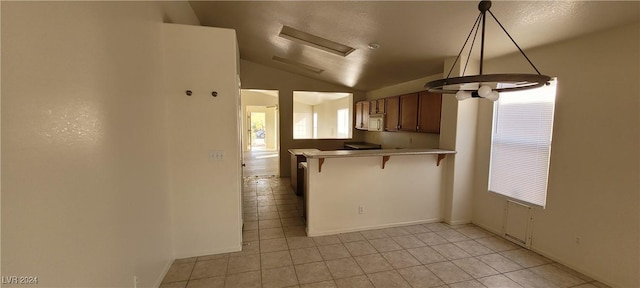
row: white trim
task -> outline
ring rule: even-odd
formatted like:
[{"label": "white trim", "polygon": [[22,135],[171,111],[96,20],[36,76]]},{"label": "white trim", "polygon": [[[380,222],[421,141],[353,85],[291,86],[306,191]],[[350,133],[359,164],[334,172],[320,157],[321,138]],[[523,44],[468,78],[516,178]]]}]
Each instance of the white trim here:
[{"label": "white trim", "polygon": [[445,221],[446,224],[453,225],[457,225],[468,224],[472,223],[471,219],[467,219],[469,220],[459,220],[451,221],[447,222]]},{"label": "white trim", "polygon": [[310,232],[307,226],[306,228],[306,233],[308,237],[316,237],[321,236],[334,235],[343,233],[358,232],[362,231],[379,229],[400,227],[412,225],[425,224],[433,223],[442,222],[442,219],[438,218],[436,219],[424,220],[404,222],[397,223],[376,225],[368,226],[363,226],[355,228],[343,229],[324,231],[319,231],[321,232],[316,231]]},{"label": "white trim", "polygon": [[199,256],[217,254],[227,253],[234,252],[238,252],[242,250],[242,245],[243,244],[239,243],[238,244],[233,246],[210,250],[190,251],[174,255],[175,259],[179,259]]},{"label": "white trim", "polygon": [[175,260],[170,260],[165,266],[159,278],[155,281],[155,285],[152,287],[159,287],[164,279],[174,261]]}]

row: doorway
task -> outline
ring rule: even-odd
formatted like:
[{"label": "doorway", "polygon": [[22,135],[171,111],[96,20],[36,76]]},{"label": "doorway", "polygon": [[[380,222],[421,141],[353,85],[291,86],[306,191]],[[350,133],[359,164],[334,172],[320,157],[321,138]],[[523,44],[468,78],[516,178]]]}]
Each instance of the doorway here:
[{"label": "doorway", "polygon": [[278,91],[268,90],[241,89],[241,98],[242,112],[244,116],[243,127],[243,151],[245,160],[244,175],[247,177],[272,177],[279,176],[279,120],[278,97]]},{"label": "doorway", "polygon": [[[248,138],[249,143],[248,149],[251,151],[262,151],[267,150],[266,137],[266,112],[256,112],[250,111],[248,117],[249,117],[248,121],[250,126],[248,131],[250,134]],[[250,108],[255,109],[255,106],[249,106],[248,109]]]}]

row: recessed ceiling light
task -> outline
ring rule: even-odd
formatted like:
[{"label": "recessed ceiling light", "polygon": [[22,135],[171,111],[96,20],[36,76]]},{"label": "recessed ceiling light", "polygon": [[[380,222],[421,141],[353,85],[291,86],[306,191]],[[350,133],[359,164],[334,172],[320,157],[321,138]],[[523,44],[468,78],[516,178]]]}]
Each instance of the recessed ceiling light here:
[{"label": "recessed ceiling light", "polygon": [[301,43],[302,44],[310,46],[338,55],[345,57],[352,52],[356,50],[355,49],[346,45],[335,42],[321,37],[304,32],[288,26],[283,26],[279,35],[280,37]]},{"label": "recessed ceiling light", "polygon": [[373,50],[380,48],[381,45],[376,43],[370,43],[366,46],[370,49]]},{"label": "recessed ceiling light", "polygon": [[276,56],[272,56],[272,60],[282,63],[286,64],[312,72],[318,74],[322,73],[324,71],[323,69],[312,66],[298,62],[293,60],[280,57]]}]

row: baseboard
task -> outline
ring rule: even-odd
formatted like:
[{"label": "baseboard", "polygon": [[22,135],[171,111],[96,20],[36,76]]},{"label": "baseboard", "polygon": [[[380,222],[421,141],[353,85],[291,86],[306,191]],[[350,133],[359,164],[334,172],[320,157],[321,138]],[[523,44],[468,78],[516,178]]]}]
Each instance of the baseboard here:
[{"label": "baseboard", "polygon": [[178,259],[194,257],[207,255],[227,253],[236,252],[241,251],[243,245],[239,244],[239,245],[231,247],[197,252],[189,252],[178,254],[166,264],[161,275],[156,281],[154,287],[159,287],[162,283],[162,281],[166,275],[169,270],[175,259]]},{"label": "baseboard", "polygon": [[424,220],[403,222],[387,224],[376,225],[356,227],[352,228],[332,230],[326,231],[309,231],[307,226],[306,231],[308,237],[314,237],[332,235],[344,233],[358,232],[361,231],[379,229],[398,227],[413,225],[433,223],[440,222],[443,220],[439,218],[435,218],[437,219],[432,219]]},{"label": "baseboard", "polygon": [[155,281],[155,285],[152,287],[159,287],[162,283],[163,280],[170,268],[173,262],[173,260],[170,260],[165,266],[159,278]]},{"label": "baseboard", "polygon": [[503,233],[502,231],[498,231],[488,227],[489,226],[482,224],[484,223],[480,223],[472,221],[471,223],[479,227],[492,233],[502,237]]},{"label": "baseboard", "polygon": [[459,225],[472,223],[471,219],[467,219],[469,220],[464,220],[448,221],[450,222],[445,221],[446,224],[453,225]]},{"label": "baseboard", "polygon": [[242,250],[242,244],[240,243],[237,245],[232,246],[228,247],[225,247],[217,249],[200,251],[189,251],[181,253],[175,255],[175,259],[179,259],[207,255],[218,254],[236,252],[238,252]]},{"label": "baseboard", "polygon": [[[553,255],[544,251],[537,249],[534,247],[530,247],[520,246],[526,249],[530,250],[547,258],[553,261],[565,266],[597,281],[612,287],[616,287],[610,282],[612,281],[605,280],[590,273],[588,273],[580,269],[573,266],[574,265],[569,265],[560,260],[559,257],[556,257]],[[489,229],[487,226],[480,223],[473,222],[473,224],[481,228],[486,230],[499,236],[507,241],[514,243],[508,239],[503,235],[502,231],[494,231],[494,229]]]},{"label": "baseboard", "polygon": [[564,263],[557,257],[549,253],[547,253],[541,250],[536,249],[532,247],[528,249],[547,258],[562,265],[567,267],[588,277],[594,279],[594,280],[609,286],[610,287],[618,287],[618,286],[611,283],[611,281],[605,280],[590,273],[588,273],[572,265],[567,265],[569,264]]}]

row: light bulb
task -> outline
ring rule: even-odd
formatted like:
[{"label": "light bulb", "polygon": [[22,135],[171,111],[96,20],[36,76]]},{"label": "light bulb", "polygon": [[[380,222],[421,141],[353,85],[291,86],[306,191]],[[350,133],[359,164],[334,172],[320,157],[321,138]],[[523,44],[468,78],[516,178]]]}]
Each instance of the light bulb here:
[{"label": "light bulb", "polygon": [[462,101],[471,98],[472,96],[471,92],[466,91],[462,90],[461,90],[456,93],[456,98],[460,101]]},{"label": "light bulb", "polygon": [[482,86],[478,89],[478,93],[480,97],[486,98],[492,91],[492,89],[488,86]]},{"label": "light bulb", "polygon": [[497,91],[494,91],[490,92],[488,96],[484,97],[487,99],[494,102],[498,100],[500,95],[499,94]]}]

